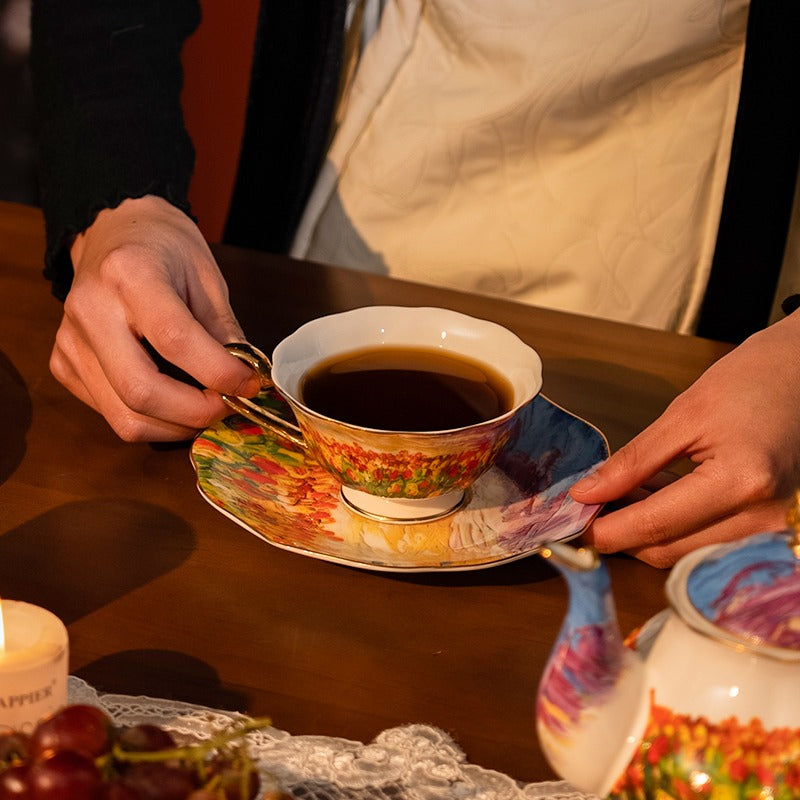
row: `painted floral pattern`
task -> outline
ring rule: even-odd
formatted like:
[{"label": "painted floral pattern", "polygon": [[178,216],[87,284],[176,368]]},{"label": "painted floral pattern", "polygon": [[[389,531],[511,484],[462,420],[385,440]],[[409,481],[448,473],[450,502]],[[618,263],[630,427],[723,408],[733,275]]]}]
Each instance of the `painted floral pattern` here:
[{"label": "painted floral pattern", "polygon": [[563,739],[569,737],[580,724],[583,711],[588,706],[600,705],[605,698],[613,689],[623,669],[623,661],[619,646],[609,647],[609,638],[606,626],[596,624],[579,627],[572,636],[561,639],[555,648],[542,681],[542,688],[537,697],[537,720],[551,736]]},{"label": "painted floral pattern", "polygon": [[432,456],[420,451],[410,453],[406,450],[399,451],[395,454],[376,451],[331,438],[317,437],[313,443],[320,453],[324,453],[327,466],[336,474],[342,483],[378,496],[414,498],[427,496],[434,488],[439,494],[466,488],[474,479],[476,475],[485,471],[499,448],[503,447],[509,438],[507,433],[498,439],[497,446],[469,449],[440,456]]},{"label": "painted floral pattern", "polygon": [[550,561],[568,583],[570,599],[567,614],[539,685],[536,709],[537,728],[541,744],[550,757],[563,747],[573,747],[576,734],[607,702],[621,681],[626,680],[624,673],[628,664],[635,658],[622,640],[614,611],[609,573],[605,563],[600,561],[591,569],[579,569],[564,565],[557,557]]},{"label": "painted floral pattern", "polygon": [[796,800],[800,795],[800,728],[766,730],[757,718],[743,724],[734,717],[718,722],[676,713],[660,705],[652,698],[649,720],[639,750],[609,795],[616,800]]},{"label": "painted floral pattern", "polygon": [[[523,411],[499,460],[468,489],[468,502],[452,515],[430,522],[413,524],[381,523],[354,513],[341,500],[339,483],[300,447],[234,414],[201,433],[193,444],[191,454],[200,492],[212,505],[246,529],[274,545],[330,561],[374,569],[401,571],[478,568],[511,560],[536,552],[543,544],[577,536],[599,511],[599,506],[585,506],[569,498],[569,487],[608,455],[608,446],[601,432],[540,396]],[[264,395],[258,401],[283,414],[288,413],[278,396]]]},{"label": "painted floral pattern", "polygon": [[[258,519],[271,530],[276,543],[299,547],[310,546],[321,536],[337,539],[331,528],[334,522],[333,513],[338,504],[338,484],[328,473],[313,464],[307,465],[301,448],[267,433],[260,427],[235,415],[194,441],[192,455],[198,479],[206,497],[221,509],[230,511],[243,519]],[[229,503],[226,498],[236,498]]]}]

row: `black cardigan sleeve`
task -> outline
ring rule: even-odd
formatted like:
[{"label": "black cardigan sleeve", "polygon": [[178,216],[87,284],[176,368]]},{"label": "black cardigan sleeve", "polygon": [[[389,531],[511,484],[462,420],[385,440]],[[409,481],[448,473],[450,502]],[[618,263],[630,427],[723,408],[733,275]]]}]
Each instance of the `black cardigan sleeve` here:
[{"label": "black cardigan sleeve", "polygon": [[40,200],[46,224],[45,276],[52,281],[54,294],[63,299],[69,290],[73,274],[68,248],[73,236],[88,227],[100,210],[118,205],[126,198],[156,193],[189,214],[188,189],[194,162],[194,150],[184,124],[180,101],[182,74],[180,55],[182,44],[199,23],[200,11],[197,0],[33,0],[31,22],[31,65],[37,114],[40,176]]}]

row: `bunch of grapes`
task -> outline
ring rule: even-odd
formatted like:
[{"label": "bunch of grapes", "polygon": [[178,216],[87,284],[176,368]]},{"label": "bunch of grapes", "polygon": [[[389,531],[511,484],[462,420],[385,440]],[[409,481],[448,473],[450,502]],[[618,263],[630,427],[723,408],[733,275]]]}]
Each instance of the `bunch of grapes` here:
[{"label": "bunch of grapes", "polygon": [[[118,728],[103,710],[90,705],[72,704],[64,707],[39,723],[31,734],[14,731],[0,732],[0,800],[254,800],[259,794],[259,774],[245,747],[245,733],[268,725],[267,720],[253,720],[224,732],[205,742],[180,746],[166,729],[150,723]],[[271,790],[261,796],[281,800],[280,791]]]}]

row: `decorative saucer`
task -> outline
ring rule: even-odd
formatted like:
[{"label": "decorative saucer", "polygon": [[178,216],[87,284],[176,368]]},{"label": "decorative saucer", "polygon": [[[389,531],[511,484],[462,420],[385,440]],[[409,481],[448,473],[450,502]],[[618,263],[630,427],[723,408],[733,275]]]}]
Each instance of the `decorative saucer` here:
[{"label": "decorative saucer", "polygon": [[[600,505],[583,505],[570,498],[568,489],[608,455],[608,442],[599,430],[539,395],[520,412],[518,423],[505,450],[492,467],[473,484],[466,501],[445,518],[409,524],[372,520],[352,510],[341,497],[340,485],[299,446],[235,414],[200,433],[190,449],[201,495],[213,506],[253,534],[278,547],[323,560],[371,570],[410,572],[478,569],[505,563],[533,554],[546,544],[577,537],[600,511]],[[282,414],[291,414],[280,396],[265,391],[257,401]]]}]

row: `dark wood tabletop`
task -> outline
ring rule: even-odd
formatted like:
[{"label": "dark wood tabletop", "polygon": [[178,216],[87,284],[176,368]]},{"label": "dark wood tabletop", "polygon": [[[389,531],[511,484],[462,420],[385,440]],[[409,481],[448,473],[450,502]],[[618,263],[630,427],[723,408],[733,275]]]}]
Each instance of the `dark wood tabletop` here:
[{"label": "dark wood tabletop", "polygon": [[[449,731],[472,762],[530,782],[554,777],[537,746],[533,712],[537,684],[566,607],[565,585],[538,556],[475,571],[402,574],[369,571],[333,564],[276,548],[256,538],[210,506],[198,492],[187,445],[123,444],[97,414],[70,395],[49,373],[48,358],[62,311],[42,275],[44,236],[41,214],[34,208],[0,202],[0,399],[4,429],[0,454],[0,595],[46,606],[69,625],[71,671],[101,690],[176,699],[271,717],[276,726],[291,733],[336,736],[368,741],[385,728],[420,721]],[[230,285],[233,306],[250,340],[267,351],[303,322],[326,313],[369,304],[439,305],[502,323],[539,351],[544,363],[544,395],[603,430],[613,450],[641,430],[728,347],[710,341],[577,316],[219,245],[214,250]],[[623,555],[609,558],[621,627],[630,630],[664,606],[664,574]]]}]

